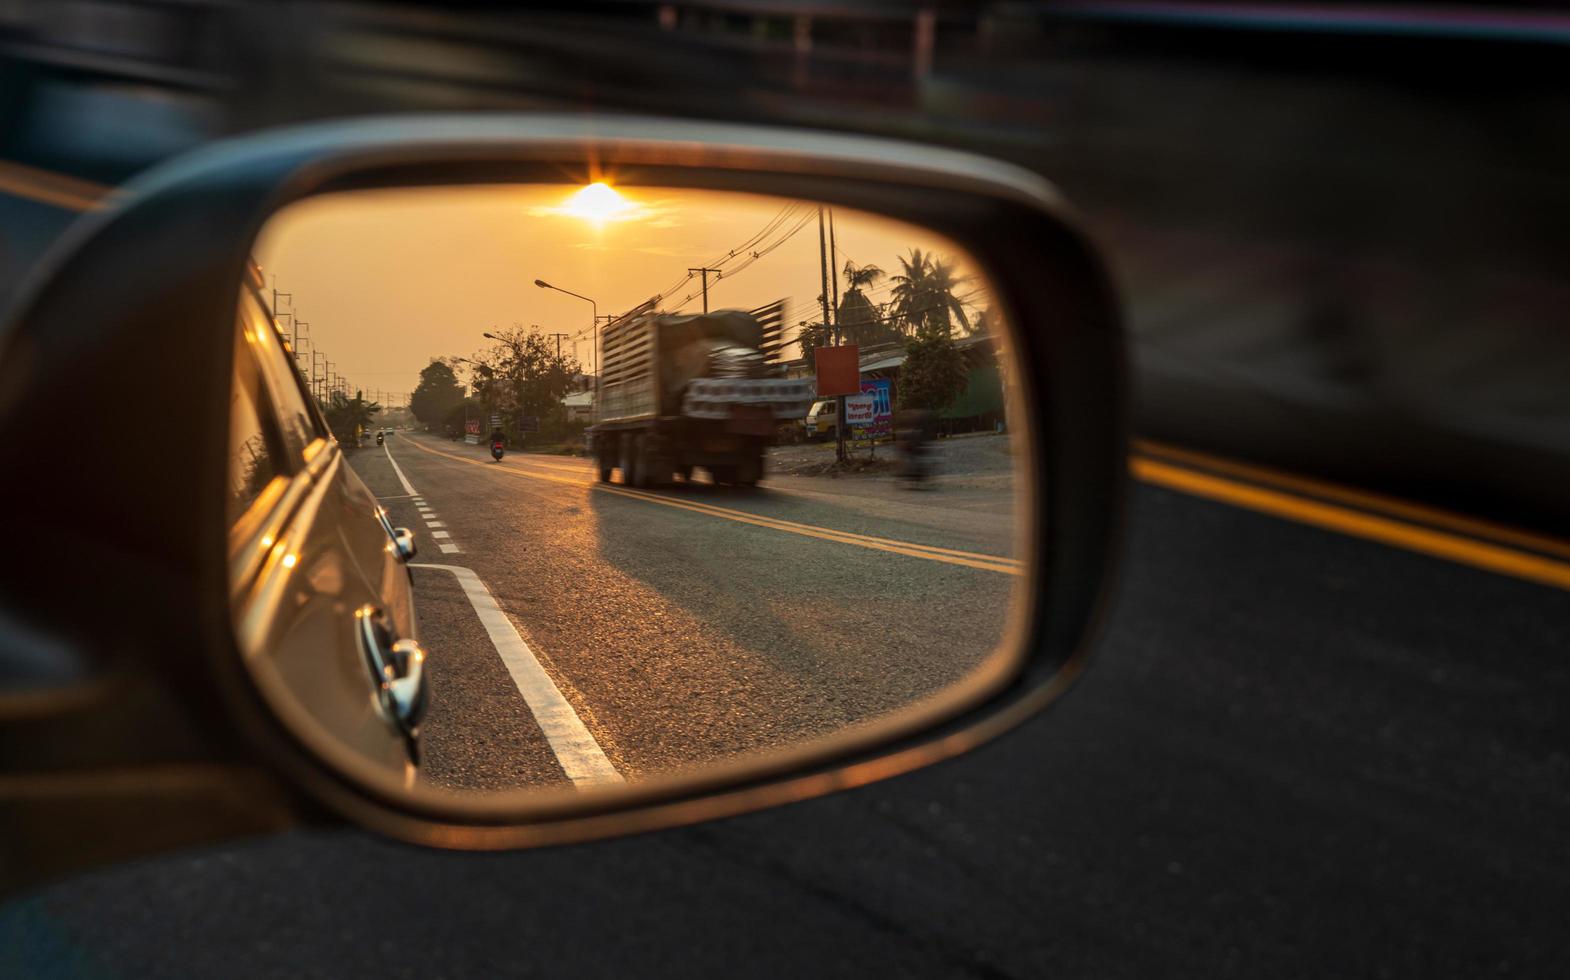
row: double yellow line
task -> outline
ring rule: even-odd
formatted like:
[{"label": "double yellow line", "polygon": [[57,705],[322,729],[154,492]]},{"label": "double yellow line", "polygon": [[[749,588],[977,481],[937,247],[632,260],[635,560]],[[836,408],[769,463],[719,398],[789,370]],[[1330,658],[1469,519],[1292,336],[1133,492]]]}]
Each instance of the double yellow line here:
[{"label": "double yellow line", "polygon": [[1145,483],[1497,573],[1570,591],[1570,542],[1389,497],[1147,441],[1136,441],[1130,465],[1133,476]]},{"label": "double yellow line", "polygon": [[[1024,563],[1017,559],[902,541],[812,525],[691,500],[680,499],[616,484],[601,483],[591,477],[574,479],[516,466],[496,467],[492,464],[430,448],[411,438],[406,443],[429,454],[524,478],[582,487],[731,521],[812,538],[982,570],[1014,575],[1023,575]],[[541,468],[565,469],[544,463]]]}]

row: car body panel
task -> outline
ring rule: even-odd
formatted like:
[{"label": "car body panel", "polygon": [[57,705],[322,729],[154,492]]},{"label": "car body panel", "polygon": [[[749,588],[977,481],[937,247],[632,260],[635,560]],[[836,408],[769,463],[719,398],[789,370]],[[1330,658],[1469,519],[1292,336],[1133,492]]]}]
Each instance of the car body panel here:
[{"label": "car body panel", "polygon": [[[417,638],[409,576],[379,516],[377,500],[348,465],[340,447],[326,435],[318,418],[293,420],[311,427],[312,440],[301,451],[298,470],[271,482],[236,526],[234,604],[240,650],[267,698],[289,702],[317,724],[332,727],[323,733],[370,759],[399,770],[411,764],[406,738],[382,713],[360,643],[358,612],[368,606],[385,615],[394,636]],[[283,400],[300,379],[279,375],[292,369],[285,357],[258,357],[268,390]],[[283,338],[251,313],[250,297],[242,297],[239,329],[270,332],[282,350]],[[273,423],[283,414],[273,403]]]}]

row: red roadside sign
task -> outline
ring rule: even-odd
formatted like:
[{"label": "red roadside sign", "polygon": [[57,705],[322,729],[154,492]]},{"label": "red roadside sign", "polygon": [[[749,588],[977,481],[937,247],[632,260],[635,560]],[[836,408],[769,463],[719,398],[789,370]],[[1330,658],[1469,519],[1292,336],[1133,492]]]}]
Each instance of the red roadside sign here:
[{"label": "red roadside sign", "polygon": [[860,393],[859,359],[859,346],[855,345],[815,348],[815,371],[818,397],[832,397],[842,395],[855,395]]}]

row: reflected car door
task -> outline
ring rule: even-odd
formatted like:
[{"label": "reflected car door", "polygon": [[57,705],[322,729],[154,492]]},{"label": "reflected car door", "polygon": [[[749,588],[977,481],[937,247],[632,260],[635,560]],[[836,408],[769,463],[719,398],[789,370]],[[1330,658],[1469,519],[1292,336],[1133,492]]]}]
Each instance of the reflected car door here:
[{"label": "reflected car door", "polygon": [[259,297],[248,289],[242,296],[238,318],[231,415],[231,485],[250,488],[264,473],[252,475],[259,446],[267,456],[268,483],[234,518],[230,549],[232,594],[240,646],[267,698],[314,742],[399,768],[412,780],[417,759],[417,735],[392,716],[382,696],[379,656],[398,639],[416,637],[409,575],[385,529],[376,500],[354,472],[311,404],[284,340]]}]

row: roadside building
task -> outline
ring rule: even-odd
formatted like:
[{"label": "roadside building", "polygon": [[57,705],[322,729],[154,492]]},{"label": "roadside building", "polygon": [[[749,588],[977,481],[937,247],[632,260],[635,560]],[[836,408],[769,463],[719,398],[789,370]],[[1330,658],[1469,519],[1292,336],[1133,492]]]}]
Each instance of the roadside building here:
[{"label": "roadside building", "polygon": [[594,409],[594,393],[591,389],[569,393],[562,398],[562,402],[566,410],[566,417],[569,422],[581,421],[586,422],[592,421]]}]

